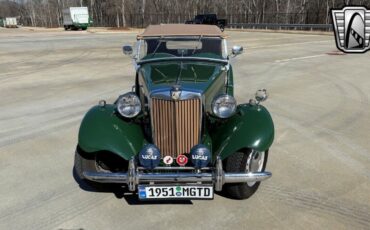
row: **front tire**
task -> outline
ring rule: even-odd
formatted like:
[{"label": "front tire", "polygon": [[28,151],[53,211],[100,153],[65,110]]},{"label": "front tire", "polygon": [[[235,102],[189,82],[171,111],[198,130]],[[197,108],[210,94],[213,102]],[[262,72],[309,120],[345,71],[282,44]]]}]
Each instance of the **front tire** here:
[{"label": "front tire", "polygon": [[[225,172],[263,172],[265,169],[268,157],[268,150],[263,152],[259,152],[251,150],[246,150],[244,151],[236,152],[227,158],[225,164]],[[225,184],[224,189],[228,195],[232,198],[237,199],[247,199],[253,195],[257,190],[261,182],[250,182],[246,183]]]}]

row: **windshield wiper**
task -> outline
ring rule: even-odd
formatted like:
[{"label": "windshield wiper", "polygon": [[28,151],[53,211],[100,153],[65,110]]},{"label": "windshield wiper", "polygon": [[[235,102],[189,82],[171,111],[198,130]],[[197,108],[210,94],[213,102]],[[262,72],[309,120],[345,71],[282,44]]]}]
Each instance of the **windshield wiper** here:
[{"label": "windshield wiper", "polygon": [[191,69],[193,73],[195,78],[195,82],[197,82],[198,78],[198,77],[195,71],[193,66],[191,66]]},{"label": "windshield wiper", "polygon": [[176,82],[177,85],[180,84],[181,79],[181,75],[183,67],[183,63],[181,60],[180,64],[180,68],[179,73],[177,77]]}]

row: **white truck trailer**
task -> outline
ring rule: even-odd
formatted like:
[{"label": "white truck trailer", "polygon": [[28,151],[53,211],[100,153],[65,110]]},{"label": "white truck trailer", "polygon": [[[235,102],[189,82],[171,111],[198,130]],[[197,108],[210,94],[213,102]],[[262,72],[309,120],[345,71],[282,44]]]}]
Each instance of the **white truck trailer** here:
[{"label": "white truck trailer", "polygon": [[8,28],[15,28],[19,27],[17,25],[17,18],[15,17],[6,17],[4,21],[4,26]]},{"label": "white truck trailer", "polygon": [[70,7],[68,8],[63,10],[63,21],[64,29],[66,30],[70,29],[77,30],[79,29],[86,30],[89,25],[90,25],[91,21],[89,16],[88,9],[87,7]]}]

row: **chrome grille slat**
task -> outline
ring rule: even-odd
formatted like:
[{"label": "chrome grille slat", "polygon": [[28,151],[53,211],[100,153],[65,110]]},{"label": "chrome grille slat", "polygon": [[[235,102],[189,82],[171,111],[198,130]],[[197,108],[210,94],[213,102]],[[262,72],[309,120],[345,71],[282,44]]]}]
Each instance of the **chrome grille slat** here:
[{"label": "chrome grille slat", "polygon": [[152,98],[152,104],[151,113],[152,117],[153,139],[155,143],[161,151],[162,157],[169,155],[176,158],[179,154],[188,153],[193,146],[199,143],[200,139],[201,109],[201,102],[199,98],[183,100],[169,100],[154,98]]}]

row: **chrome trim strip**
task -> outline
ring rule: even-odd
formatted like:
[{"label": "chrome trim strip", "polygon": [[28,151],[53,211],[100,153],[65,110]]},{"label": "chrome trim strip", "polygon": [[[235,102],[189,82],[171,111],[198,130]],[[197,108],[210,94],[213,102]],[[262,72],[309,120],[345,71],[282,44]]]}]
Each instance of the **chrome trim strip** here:
[{"label": "chrome trim strip", "polygon": [[228,48],[226,39],[222,39],[224,46],[224,54],[226,57],[227,59],[228,55]]},{"label": "chrome trim strip", "polygon": [[225,173],[224,176],[224,183],[239,183],[256,182],[265,180],[271,177],[273,173],[269,172],[254,172],[252,173]]},{"label": "chrome trim strip", "polygon": [[224,35],[190,35],[158,35],[156,36],[141,36],[140,39],[142,40],[146,40],[159,38],[164,39],[168,38],[189,39],[199,39],[200,36],[203,38],[212,39],[223,39],[224,37]]},{"label": "chrome trim strip", "polygon": [[[158,91],[153,91],[150,95],[151,100],[153,98],[165,100],[169,100],[173,101],[172,97],[171,96],[171,89],[166,89]],[[194,99],[198,98],[201,100],[202,93],[196,91],[192,91],[181,89],[181,94],[179,100],[183,100]]]},{"label": "chrome trim strip", "polygon": [[[188,166],[190,167],[183,166],[185,167],[171,166],[159,166],[154,169],[154,171],[157,170],[169,170],[167,171],[174,170],[182,170],[180,171],[185,170],[183,171],[188,170],[198,170],[198,169],[194,167],[192,167]],[[147,170],[146,168],[139,166],[138,165],[138,170]],[[211,168],[209,167],[206,167],[202,168],[202,170],[211,170]]]},{"label": "chrome trim strip", "polygon": [[228,60],[219,59],[211,58],[192,57],[174,57],[168,58],[157,58],[153,59],[143,60],[137,62],[138,65],[154,62],[172,61],[198,61],[215,62],[224,64],[228,64]]},{"label": "chrome trim strip", "polygon": [[[102,183],[118,183],[129,184],[130,191],[134,191],[130,185],[136,186],[130,181],[135,181],[135,184],[154,182],[166,182],[168,183],[185,182],[191,183],[196,182],[205,182],[216,183],[216,173],[191,173],[187,172],[175,173],[150,173],[136,172],[136,175],[131,175],[128,173],[118,173],[96,172],[86,171],[82,173],[86,179]],[[273,175],[269,172],[259,172],[255,173],[222,173],[222,179],[218,182],[221,186],[226,183],[241,183],[261,181],[265,180],[271,177]]]}]

